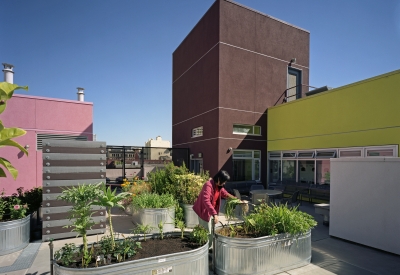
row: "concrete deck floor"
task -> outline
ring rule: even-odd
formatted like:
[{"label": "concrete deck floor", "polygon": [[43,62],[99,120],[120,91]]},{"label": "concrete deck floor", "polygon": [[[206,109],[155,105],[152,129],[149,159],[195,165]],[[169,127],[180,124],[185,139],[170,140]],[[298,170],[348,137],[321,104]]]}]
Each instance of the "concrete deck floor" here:
[{"label": "concrete deck floor", "polygon": [[[306,266],[281,273],[278,275],[327,275],[331,274],[346,275],[391,275],[400,274],[400,256],[382,251],[329,236],[329,227],[322,225],[323,219],[322,215],[315,214],[313,205],[308,203],[303,203],[300,209],[314,216],[318,222],[318,226],[312,230],[312,263]],[[17,275],[39,275],[50,274],[49,248],[47,242],[36,241],[31,243],[28,247],[21,251],[0,257],[0,274]],[[118,209],[113,210],[113,222],[115,231],[128,236],[133,226],[131,218]],[[81,243],[81,237],[54,241],[54,246],[55,250],[59,249],[66,243],[74,242],[77,244]],[[98,236],[89,236],[89,242],[95,242]],[[214,274],[211,270],[209,274]]]}]

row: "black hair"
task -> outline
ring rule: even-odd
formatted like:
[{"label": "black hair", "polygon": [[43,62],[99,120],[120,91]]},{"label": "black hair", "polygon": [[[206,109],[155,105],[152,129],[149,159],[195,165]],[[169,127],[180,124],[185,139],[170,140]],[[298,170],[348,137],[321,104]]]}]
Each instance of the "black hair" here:
[{"label": "black hair", "polygon": [[219,179],[219,182],[222,183],[226,182],[230,180],[230,177],[227,171],[223,170],[220,170],[213,178],[214,182],[217,183]]}]

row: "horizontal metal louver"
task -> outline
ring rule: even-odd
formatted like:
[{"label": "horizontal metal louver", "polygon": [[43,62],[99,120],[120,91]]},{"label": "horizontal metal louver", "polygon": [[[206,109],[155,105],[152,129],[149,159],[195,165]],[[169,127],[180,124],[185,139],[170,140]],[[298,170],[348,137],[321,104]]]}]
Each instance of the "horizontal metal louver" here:
[{"label": "horizontal metal louver", "polygon": [[42,142],[42,141],[46,139],[65,140],[72,140],[83,141],[87,141],[87,137],[86,136],[82,136],[64,135],[46,134],[37,134],[37,150],[42,150],[43,147]]}]

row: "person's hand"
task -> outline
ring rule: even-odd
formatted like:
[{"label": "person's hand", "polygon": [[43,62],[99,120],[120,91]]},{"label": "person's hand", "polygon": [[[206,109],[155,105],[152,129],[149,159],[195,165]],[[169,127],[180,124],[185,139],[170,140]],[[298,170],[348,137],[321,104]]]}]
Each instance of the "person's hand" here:
[{"label": "person's hand", "polygon": [[217,224],[219,222],[218,215],[214,215],[213,218],[214,216],[214,223]]}]

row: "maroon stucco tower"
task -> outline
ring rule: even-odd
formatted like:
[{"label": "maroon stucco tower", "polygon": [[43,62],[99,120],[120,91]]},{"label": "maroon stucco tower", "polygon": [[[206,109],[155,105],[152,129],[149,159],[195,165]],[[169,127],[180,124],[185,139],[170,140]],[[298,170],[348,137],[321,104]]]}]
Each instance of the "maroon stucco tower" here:
[{"label": "maroon stucco tower", "polygon": [[176,148],[190,148],[191,156],[191,169],[197,171],[202,168],[210,171],[211,177],[220,169],[228,170],[233,181],[259,180],[265,184],[267,179],[267,109],[276,103],[280,104],[285,97],[289,101],[302,97],[308,90],[304,88],[309,83],[309,32],[280,20],[228,0],[217,0],[206,13],[173,53],[172,146]]}]

